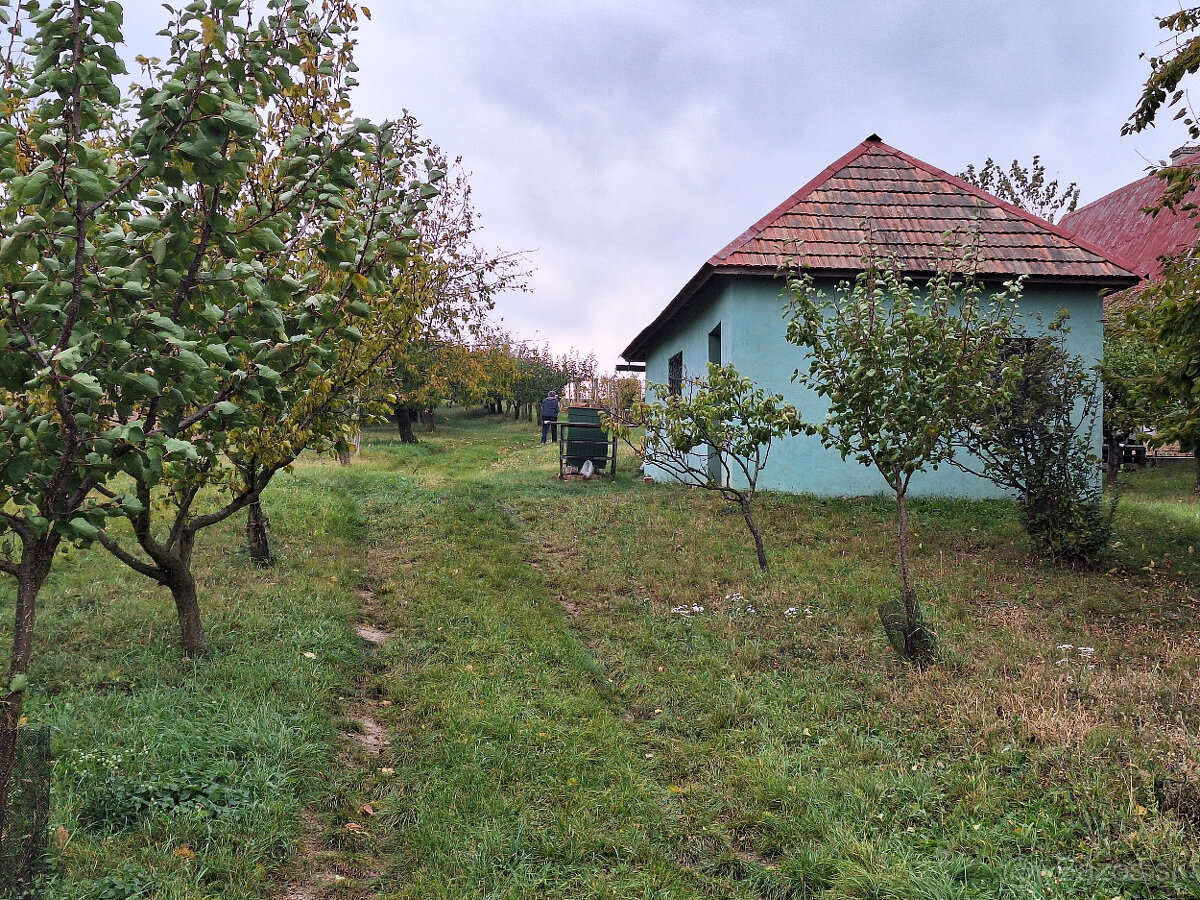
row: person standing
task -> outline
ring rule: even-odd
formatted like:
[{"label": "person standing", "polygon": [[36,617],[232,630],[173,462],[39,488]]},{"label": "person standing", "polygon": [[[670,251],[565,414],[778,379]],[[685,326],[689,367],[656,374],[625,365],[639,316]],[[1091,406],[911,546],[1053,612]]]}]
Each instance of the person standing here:
[{"label": "person standing", "polygon": [[541,443],[546,444],[548,432],[556,443],[558,439],[558,419],[560,412],[560,404],[556,392],[550,391],[547,396],[541,403],[541,420],[542,424],[541,437]]}]

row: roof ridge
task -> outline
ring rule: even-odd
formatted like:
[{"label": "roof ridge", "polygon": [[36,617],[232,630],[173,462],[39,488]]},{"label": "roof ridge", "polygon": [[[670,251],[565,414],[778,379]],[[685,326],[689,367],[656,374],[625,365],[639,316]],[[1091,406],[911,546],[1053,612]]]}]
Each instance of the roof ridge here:
[{"label": "roof ridge", "polygon": [[1169,169],[1200,166],[1200,151],[1187,157],[1182,158],[1179,162],[1162,166],[1158,166],[1133,181],[1118,187],[1085,205],[1065,215],[1062,221],[1075,217],[1095,206],[1119,194],[1123,194],[1136,187],[1159,177],[1161,173]]},{"label": "roof ridge", "polygon": [[1200,190],[1189,192],[1184,202],[1175,207],[1161,207],[1151,214],[1163,197],[1162,174],[1173,169],[1200,167],[1200,151],[1170,164],[1157,167],[1064,216],[1061,225],[1081,247],[1090,242],[1113,247],[1104,251],[1113,260],[1145,277],[1155,278],[1161,273],[1162,259],[1175,253],[1185,246],[1193,245],[1200,235],[1186,206],[1200,198]]},{"label": "roof ridge", "polygon": [[877,135],[873,134],[865,140],[828,166],[772,210],[762,217],[739,236],[707,260],[710,265],[718,265],[752,239],[760,234],[778,217],[805,199],[821,185],[877,144],[883,145]]},{"label": "roof ridge", "polygon": [[886,144],[873,134],[833,162],[703,264],[700,269],[626,349],[625,358],[636,359],[653,333],[717,278],[776,274],[793,242],[804,240],[813,271],[839,275],[856,272],[860,261],[851,244],[863,218],[878,222],[886,247],[900,250],[907,274],[930,274],[936,267],[920,255],[934,251],[945,236],[974,225],[992,251],[980,276],[985,279],[1024,276],[1037,283],[1117,288],[1130,286],[1139,280],[1128,263],[1087,241],[928,163]]}]

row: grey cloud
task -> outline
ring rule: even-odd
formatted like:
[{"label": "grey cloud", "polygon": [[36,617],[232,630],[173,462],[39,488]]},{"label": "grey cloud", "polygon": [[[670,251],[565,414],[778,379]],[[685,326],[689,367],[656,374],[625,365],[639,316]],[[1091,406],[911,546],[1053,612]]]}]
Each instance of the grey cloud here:
[{"label": "grey cloud", "polygon": [[[534,292],[503,298],[499,311],[509,326],[532,338],[535,327],[560,350],[572,344],[609,362],[706,258],[873,131],[900,148],[952,172],[990,156],[1002,161],[1038,154],[1092,199],[1140,175],[1143,157],[1162,158],[1180,138],[1169,125],[1138,140],[1118,137],[1148,69],[1137,53],[1154,49],[1158,38],[1152,14],[1166,12],[1160,0],[961,0],[804,0],[515,0],[501,4],[484,0],[367,0],[375,15],[361,33],[359,112],[377,119],[409,109],[424,123],[424,133],[474,170],[475,199],[485,226],[484,244],[535,249]],[[130,6],[129,17],[144,23],[162,16],[151,4]]]}]

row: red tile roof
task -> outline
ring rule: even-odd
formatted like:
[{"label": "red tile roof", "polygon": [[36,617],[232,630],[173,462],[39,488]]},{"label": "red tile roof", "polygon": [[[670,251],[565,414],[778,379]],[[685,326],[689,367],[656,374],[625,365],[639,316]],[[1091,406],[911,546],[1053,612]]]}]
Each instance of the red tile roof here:
[{"label": "red tile roof", "polygon": [[[1152,174],[1119,189],[1065,216],[1059,224],[1063,230],[1121,256],[1131,270],[1144,277],[1157,278],[1162,272],[1161,257],[1171,255],[1196,243],[1198,220],[1187,213],[1164,209],[1155,216],[1144,211],[1158,202],[1162,195],[1163,183],[1157,175]],[[1181,159],[1180,165],[1200,166],[1200,153]]]},{"label": "red tile roof", "polygon": [[873,136],[845,155],[708,261],[715,267],[727,266],[776,268],[794,254],[796,242],[802,242],[804,263],[812,271],[856,272],[861,266],[863,223],[868,222],[875,240],[885,253],[896,256],[905,270],[914,273],[932,272],[946,232],[978,227],[982,244],[981,274],[1011,277],[1018,275],[1055,279],[1128,277],[1128,273],[1099,249],[1072,241],[1060,229],[945,172],[889,146]]},{"label": "red tile roof", "polygon": [[979,276],[1009,278],[1023,274],[1030,281],[1087,284],[1116,289],[1133,285],[1138,279],[1106,252],[935,167],[891,147],[873,135],[822,172],[713,257],[699,271],[668,306],[624,351],[624,359],[644,360],[645,343],[714,276],[738,274],[772,275],[798,255],[810,272],[843,278],[860,270],[865,222],[883,253],[896,256],[905,272],[916,275],[932,273],[947,232],[965,232],[977,226],[981,240]]}]

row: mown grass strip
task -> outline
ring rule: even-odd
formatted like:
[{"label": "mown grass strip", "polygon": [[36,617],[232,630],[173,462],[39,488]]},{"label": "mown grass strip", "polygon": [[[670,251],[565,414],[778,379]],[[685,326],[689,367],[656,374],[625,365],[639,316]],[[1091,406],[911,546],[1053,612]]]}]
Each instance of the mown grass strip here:
[{"label": "mown grass strip", "polygon": [[[466,426],[432,439],[416,454],[385,442],[376,450],[406,475],[364,506],[377,550],[373,564],[402,633],[381,684],[395,702],[396,786],[374,785],[376,807],[389,806],[403,848],[392,852],[388,896],[1055,897],[1190,897],[1196,893],[1195,849],[1181,820],[1156,807],[1152,779],[1179,745],[1166,708],[1143,706],[1156,690],[1195,722],[1197,697],[1183,679],[1195,670],[1196,609],[1187,600],[1187,560],[1166,578],[1134,568],[1139,554],[1191,539],[1195,514],[1153,548],[1128,546],[1111,574],[1068,575],[1030,563],[1007,504],[918,503],[915,556],[949,649],[942,665],[924,675],[906,670],[887,653],[873,608],[895,590],[887,503],[764,497],[764,529],[777,548],[774,576],[758,577],[738,522],[697,492],[634,483],[562,485],[551,479],[553,458],[502,433]],[[1058,642],[1101,644],[1095,670],[1055,667]],[[1186,637],[1157,670],[1144,652],[1182,623]],[[1140,527],[1137,500],[1127,505],[1128,527]],[[1170,602],[1174,620],[1155,612]]]},{"label": "mown grass strip", "polygon": [[[392,756],[346,811],[362,799],[374,808],[370,839],[389,861],[382,897],[598,897],[671,896],[691,879],[666,851],[672,798],[644,775],[651,763],[629,736],[604,671],[566,629],[564,613],[525,558],[525,545],[499,495],[483,480],[463,479],[447,490],[436,477],[428,488],[404,475],[379,476],[361,471],[345,474],[343,481],[360,500],[371,534],[375,600],[396,632],[379,655],[375,689],[393,704],[378,711],[393,735]],[[495,452],[474,448],[478,460],[496,460]]]}]

